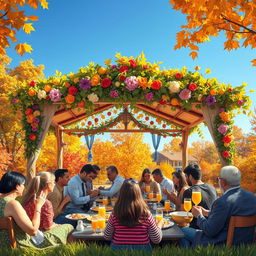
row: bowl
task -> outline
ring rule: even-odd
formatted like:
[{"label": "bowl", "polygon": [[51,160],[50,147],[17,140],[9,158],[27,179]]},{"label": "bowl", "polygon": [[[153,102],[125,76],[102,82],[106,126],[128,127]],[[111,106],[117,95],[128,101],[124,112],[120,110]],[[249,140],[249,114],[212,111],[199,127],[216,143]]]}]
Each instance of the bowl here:
[{"label": "bowl", "polygon": [[170,215],[175,223],[180,226],[186,226],[193,220],[193,216],[191,212],[188,213],[184,211],[174,211],[176,212],[171,212]]}]

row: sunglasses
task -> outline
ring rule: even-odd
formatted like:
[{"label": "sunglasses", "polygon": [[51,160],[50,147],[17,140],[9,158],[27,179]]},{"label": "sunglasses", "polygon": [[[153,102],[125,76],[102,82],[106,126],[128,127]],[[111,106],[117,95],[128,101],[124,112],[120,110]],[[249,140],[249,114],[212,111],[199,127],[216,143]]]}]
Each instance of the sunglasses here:
[{"label": "sunglasses", "polygon": [[132,178],[127,178],[129,179],[125,179],[124,182],[124,183],[128,182],[132,182],[138,184],[138,181],[136,179]]}]

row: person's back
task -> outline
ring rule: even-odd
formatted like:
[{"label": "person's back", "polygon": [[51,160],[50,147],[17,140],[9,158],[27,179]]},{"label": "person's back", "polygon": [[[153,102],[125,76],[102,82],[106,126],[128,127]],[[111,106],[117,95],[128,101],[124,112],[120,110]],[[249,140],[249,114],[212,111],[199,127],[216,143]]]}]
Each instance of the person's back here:
[{"label": "person's back", "polygon": [[[256,197],[250,192],[249,192],[239,187],[228,191],[224,195],[217,199],[213,206],[214,210],[214,213],[209,213],[208,219],[204,226],[203,231],[200,235],[199,232],[195,242],[195,243],[206,244],[211,243],[218,244],[222,244],[226,242],[229,224],[230,218],[232,216],[247,216],[256,214]],[[252,242],[252,239],[254,230],[253,226],[248,228],[236,228],[234,233],[234,237],[233,244],[236,244]],[[218,209],[223,209],[220,211],[218,213]],[[219,215],[217,220],[216,215]]]}]

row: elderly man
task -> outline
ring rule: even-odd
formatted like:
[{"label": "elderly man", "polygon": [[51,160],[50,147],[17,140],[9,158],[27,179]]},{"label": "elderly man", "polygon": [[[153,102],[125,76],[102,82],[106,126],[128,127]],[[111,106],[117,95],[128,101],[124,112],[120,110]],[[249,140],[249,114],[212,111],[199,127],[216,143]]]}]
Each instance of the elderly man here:
[{"label": "elderly man", "polygon": [[[256,198],[252,193],[240,188],[241,174],[238,168],[234,166],[225,166],[220,170],[219,185],[221,191],[224,194],[214,202],[210,211],[207,210],[199,206],[194,206],[192,210],[193,216],[197,218],[197,224],[201,230],[197,230],[192,228],[182,228],[186,237],[180,241],[183,246],[196,245],[219,244],[225,244],[227,239],[227,234],[229,222],[231,216],[247,216],[256,214]],[[252,242],[254,228],[248,227],[250,228],[237,228],[235,232],[233,244],[247,243]],[[208,219],[204,217],[208,215]]]},{"label": "elderly man", "polygon": [[108,179],[112,182],[112,186],[106,189],[105,189],[102,187],[98,188],[100,189],[100,195],[111,197],[117,197],[119,193],[119,191],[124,181],[124,179],[122,176],[118,175],[118,171],[116,167],[114,166],[110,166],[106,168]]}]

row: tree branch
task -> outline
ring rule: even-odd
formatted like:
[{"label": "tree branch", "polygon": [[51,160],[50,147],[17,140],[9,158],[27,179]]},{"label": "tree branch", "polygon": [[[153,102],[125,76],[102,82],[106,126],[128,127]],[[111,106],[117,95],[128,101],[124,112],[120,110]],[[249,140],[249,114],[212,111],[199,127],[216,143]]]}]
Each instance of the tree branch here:
[{"label": "tree branch", "polygon": [[0,19],[5,17],[7,15],[8,11],[6,11],[1,17],[0,15]]},{"label": "tree branch", "polygon": [[[256,31],[249,28],[243,25],[229,19],[222,14],[221,13],[221,17],[225,20],[231,23],[243,28],[247,30],[251,33],[256,34]],[[240,31],[239,33],[241,33]]]}]

